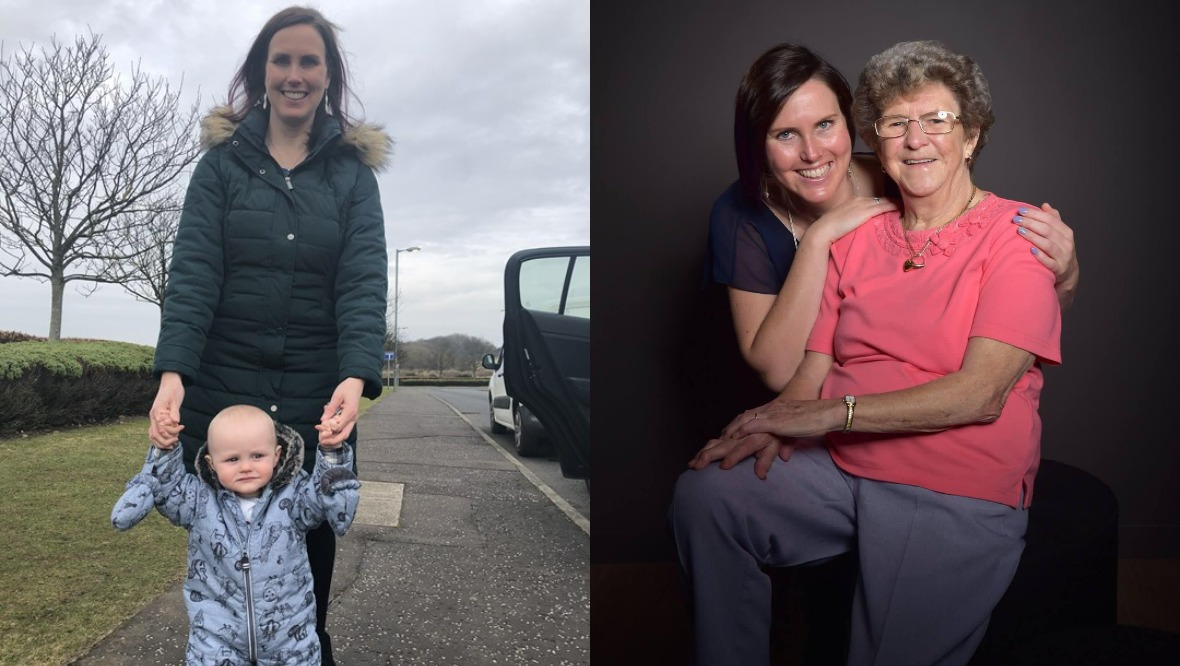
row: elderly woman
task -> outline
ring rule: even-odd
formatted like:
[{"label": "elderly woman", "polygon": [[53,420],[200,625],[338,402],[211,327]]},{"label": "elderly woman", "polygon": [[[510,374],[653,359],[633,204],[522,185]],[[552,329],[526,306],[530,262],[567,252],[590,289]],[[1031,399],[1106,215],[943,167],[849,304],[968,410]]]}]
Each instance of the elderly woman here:
[{"label": "elderly woman", "polygon": [[903,42],[871,58],[860,77],[853,109],[855,125],[900,189],[903,209],[880,214],[833,244],[820,312],[799,368],[776,401],[741,414],[701,450],[677,483],[671,515],[679,552],[693,594],[697,664],[765,664],[768,657],[770,584],[759,567],[803,564],[856,549],[861,563],[853,610],[849,664],[967,664],[984,634],[991,611],[1011,581],[1020,558],[1039,457],[1041,363],[1060,363],[1060,310],[1051,274],[1011,230],[1011,218],[1026,206],[980,189],[970,174],[994,120],[986,81],[974,61],[936,42]]}]

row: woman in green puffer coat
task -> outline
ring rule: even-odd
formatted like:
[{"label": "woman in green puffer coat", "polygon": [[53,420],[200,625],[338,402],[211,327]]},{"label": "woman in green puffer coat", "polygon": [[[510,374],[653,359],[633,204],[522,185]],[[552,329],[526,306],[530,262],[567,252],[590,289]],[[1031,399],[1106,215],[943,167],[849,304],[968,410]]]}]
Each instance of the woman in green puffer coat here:
[{"label": "woman in green puffer coat", "polygon": [[[202,122],[201,143],[206,149],[190,180],[174,248],[154,363],[161,385],[151,411],[150,439],[165,448],[180,440],[189,472],[212,417],[227,404],[254,404],[299,433],[307,449],[304,459],[310,473],[317,442],[356,444],[355,426],[360,398],[380,395],[388,268],[382,209],[374,170],[386,166],[392,141],[378,127],[354,122],[347,114],[348,76],[334,25],[312,8],[292,7],[275,14],[262,28],[230,86],[228,106],[216,109]],[[336,539],[324,524],[308,534],[308,554],[315,580],[317,624],[325,664],[333,664],[330,639],[324,630]],[[332,423],[321,435],[316,425]]]}]

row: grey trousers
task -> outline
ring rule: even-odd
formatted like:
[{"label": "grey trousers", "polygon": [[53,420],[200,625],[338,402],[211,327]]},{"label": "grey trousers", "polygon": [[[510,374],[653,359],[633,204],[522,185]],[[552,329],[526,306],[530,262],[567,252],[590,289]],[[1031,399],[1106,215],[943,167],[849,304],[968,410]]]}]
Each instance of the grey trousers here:
[{"label": "grey trousers", "polygon": [[824,447],[798,448],[786,464],[777,459],[765,482],[754,476],[752,458],[725,472],[714,464],[700,471],[688,470],[677,480],[669,515],[692,604],[696,666],[760,666],[769,662],[771,585],[761,566],[791,566],[829,558],[857,548],[860,568],[854,599],[848,664],[852,665],[907,666],[967,664],[983,637],[991,612],[1013,578],[1023,549],[1028,512],[992,502],[938,493],[918,487],[868,480],[839,471]]}]

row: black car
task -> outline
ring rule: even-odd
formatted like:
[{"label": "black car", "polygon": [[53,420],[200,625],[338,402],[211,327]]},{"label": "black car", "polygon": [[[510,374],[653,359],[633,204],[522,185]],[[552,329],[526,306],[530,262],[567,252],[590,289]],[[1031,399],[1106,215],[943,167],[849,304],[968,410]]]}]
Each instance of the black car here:
[{"label": "black car", "polygon": [[528,406],[544,425],[565,477],[590,480],[590,247],[580,246],[529,249],[516,252],[508,260],[505,271],[505,297],[504,344],[501,357],[507,393]]}]

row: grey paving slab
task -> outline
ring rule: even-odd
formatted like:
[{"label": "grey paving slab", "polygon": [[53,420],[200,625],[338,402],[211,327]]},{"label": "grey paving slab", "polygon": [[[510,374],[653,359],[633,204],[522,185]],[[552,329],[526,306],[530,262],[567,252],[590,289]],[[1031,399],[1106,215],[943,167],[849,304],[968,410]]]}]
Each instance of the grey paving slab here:
[{"label": "grey paving slab", "polygon": [[359,491],[360,497],[354,523],[390,527],[399,527],[404,494],[404,483],[389,483],[371,480],[367,480]]}]

